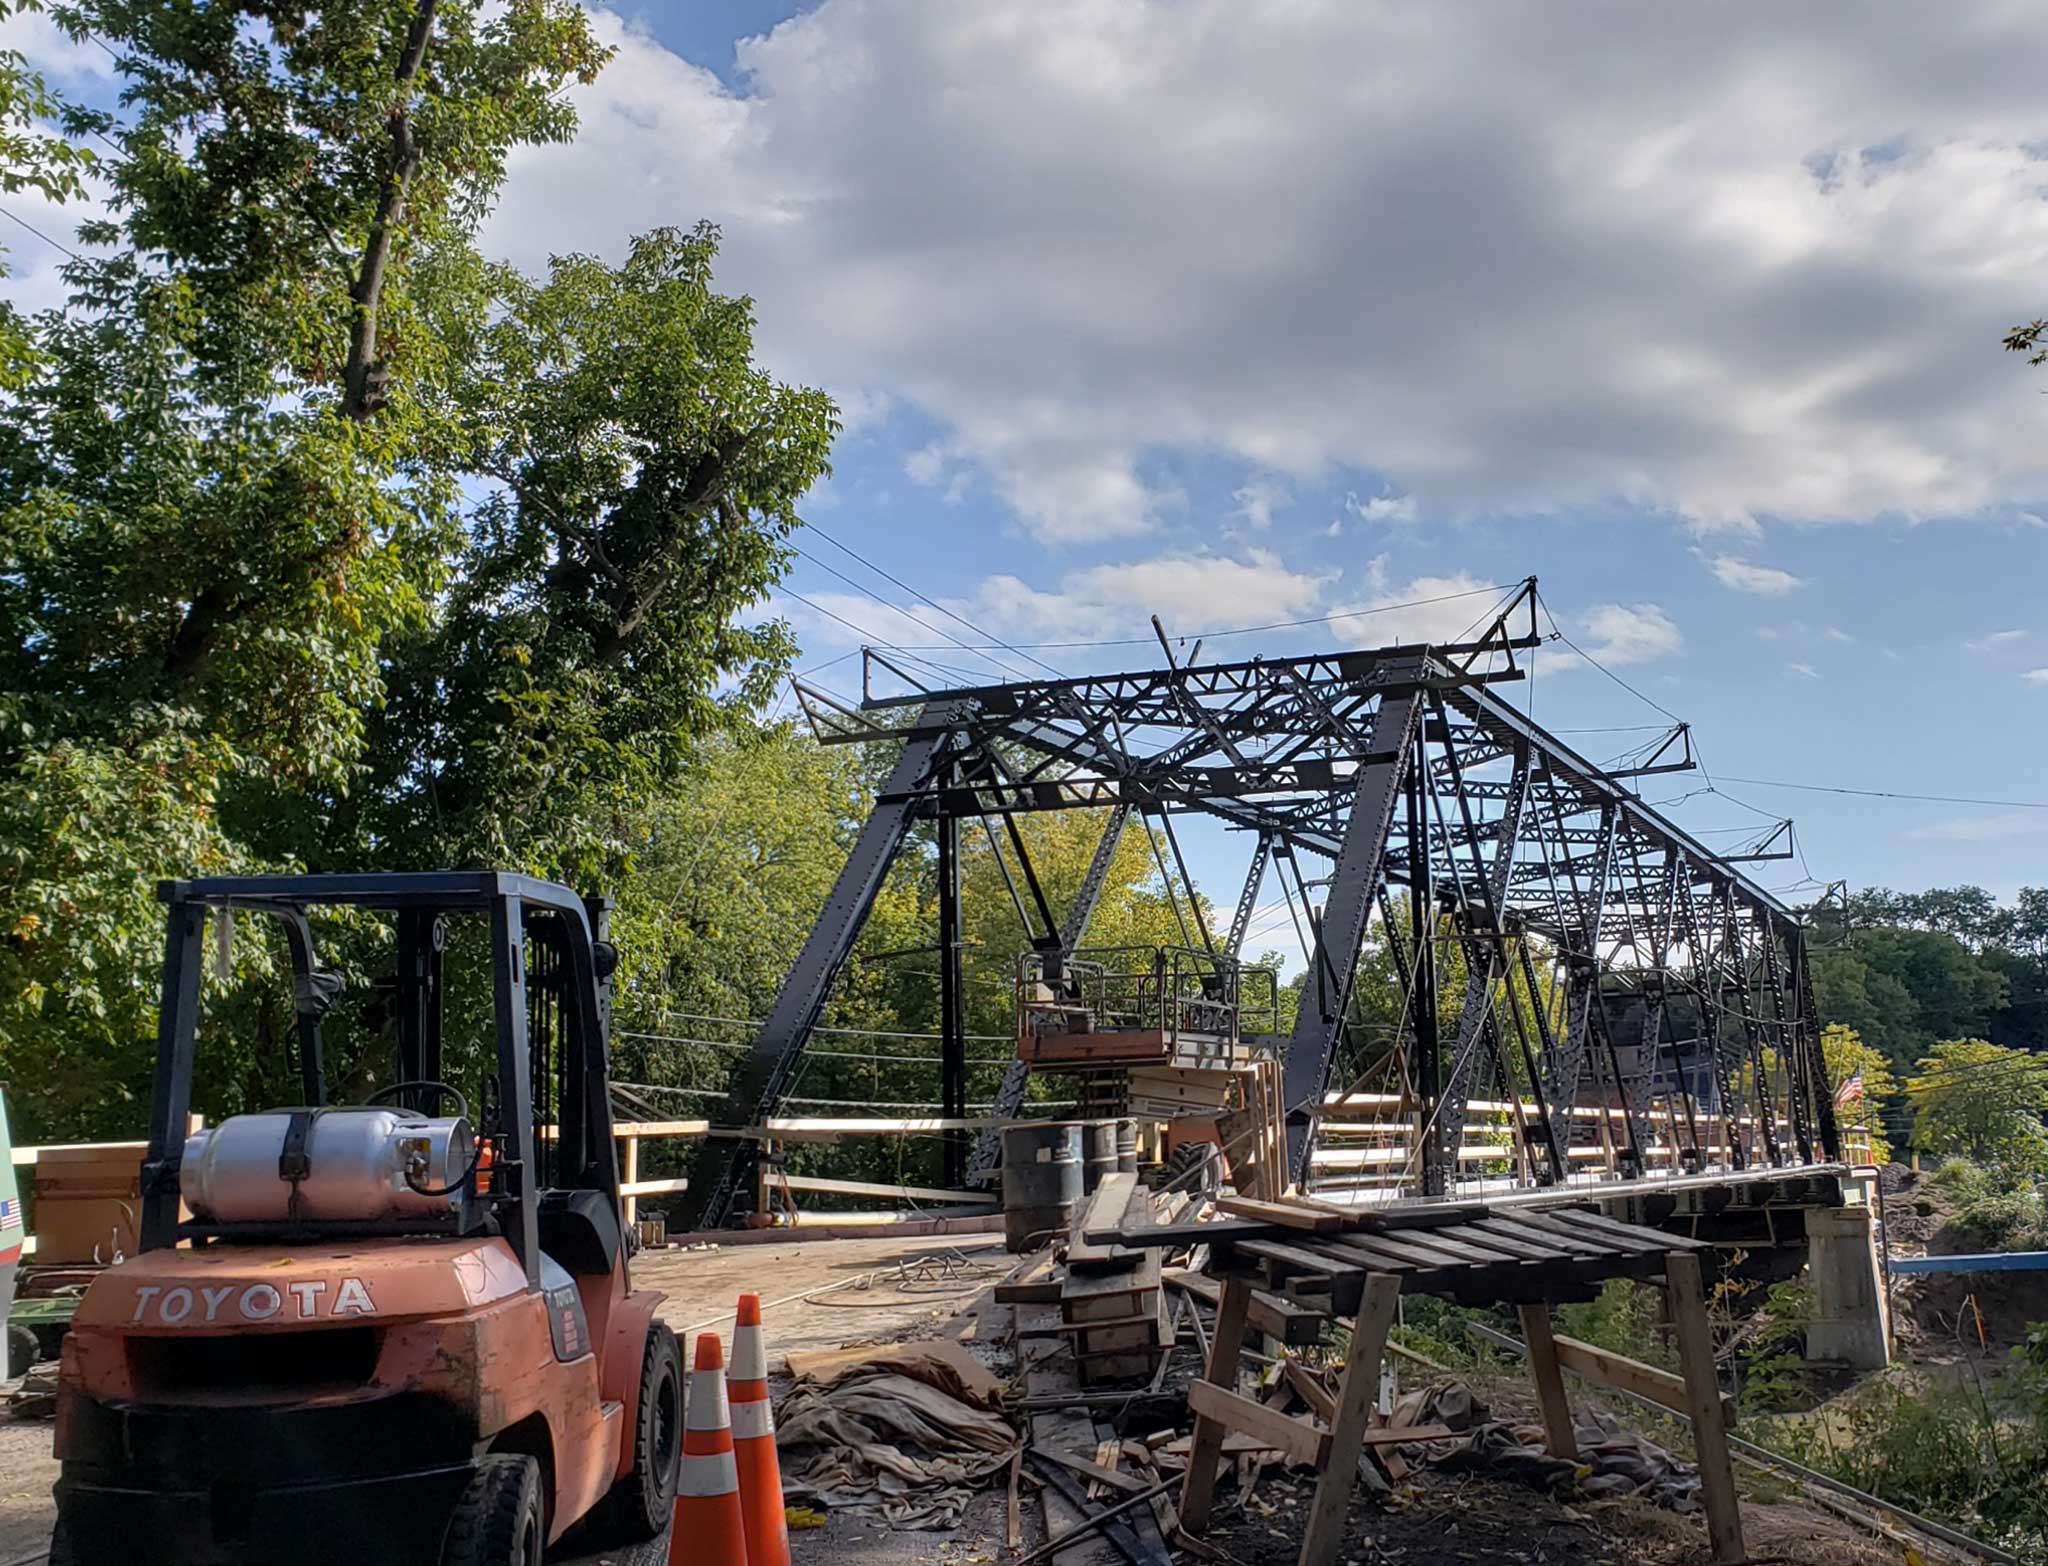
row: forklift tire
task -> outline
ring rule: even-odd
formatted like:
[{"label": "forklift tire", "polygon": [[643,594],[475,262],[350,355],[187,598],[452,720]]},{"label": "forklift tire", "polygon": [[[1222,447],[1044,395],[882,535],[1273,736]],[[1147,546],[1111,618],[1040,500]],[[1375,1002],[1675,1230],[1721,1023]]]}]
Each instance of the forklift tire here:
[{"label": "forklift tire", "polygon": [[499,1455],[485,1458],[453,1512],[442,1551],[443,1566],[542,1566],[547,1534],[546,1509],[540,1464],[531,1456]]},{"label": "forklift tire", "polygon": [[649,1326],[639,1386],[631,1471],[615,1485],[601,1504],[598,1528],[607,1542],[624,1545],[657,1538],[671,1523],[677,1486],[684,1420],[684,1400],[681,1353],[675,1335],[667,1325],[657,1320]]},{"label": "forklift tire", "polygon": [[1167,1160],[1165,1186],[1171,1190],[1199,1196],[1214,1196],[1220,1193],[1223,1183],[1223,1172],[1219,1148],[1212,1142],[1183,1143]]}]

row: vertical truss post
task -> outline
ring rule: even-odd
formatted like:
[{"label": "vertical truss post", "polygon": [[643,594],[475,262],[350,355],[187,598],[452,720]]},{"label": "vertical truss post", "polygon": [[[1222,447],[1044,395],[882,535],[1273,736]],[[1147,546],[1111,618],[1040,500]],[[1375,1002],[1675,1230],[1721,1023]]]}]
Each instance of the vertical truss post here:
[{"label": "vertical truss post", "polygon": [[[1481,857],[1477,827],[1453,741],[1446,736],[1444,757],[1472,859],[1483,930],[1473,931],[1470,898],[1461,898],[1460,920],[1467,965],[1467,981],[1450,1075],[1434,1108],[1434,1131],[1424,1157],[1424,1194],[1441,1196],[1456,1178],[1476,1060],[1482,1046],[1501,1068],[1498,1024],[1494,1009],[1494,987],[1507,973],[1507,956],[1501,911],[1515,857],[1528,780],[1529,751],[1526,742],[1517,745],[1513,771],[1498,823],[1493,863],[1486,868]],[[1436,706],[1449,731],[1440,700]]]},{"label": "vertical truss post", "polygon": [[1813,1097],[1813,1110],[1825,1156],[1831,1162],[1840,1162],[1842,1154],[1832,1088],[1827,1073],[1822,1047],[1821,1025],[1812,987],[1810,956],[1802,928],[1787,921],[1785,931],[1795,1008],[1794,1027],[1801,1046],[1808,1054]]},{"label": "vertical truss post", "polygon": [[[927,779],[968,709],[966,701],[928,705],[909,735],[836,882],[737,1073],[721,1113],[722,1124],[743,1130],[764,1123],[781,1099],[811,1031],[821,1015],[831,989],[918,814],[920,801],[913,791]],[[736,1192],[750,1188],[759,1150],[755,1142],[706,1140],[699,1147],[683,1212],[690,1227],[717,1227],[726,1223]]]},{"label": "vertical truss post", "polygon": [[[1085,939],[1086,929],[1107,882],[1131,816],[1131,806],[1120,803],[1110,809],[1083,881],[1058,930],[1058,946],[1063,958],[1070,958]],[[1001,1127],[992,1125],[976,1135],[965,1181],[969,1187],[991,1183],[1001,1163]],[[1015,1118],[1023,1104],[1030,1073],[1029,1062],[1013,1058],[1006,1066],[991,1118],[1001,1121]]]},{"label": "vertical truss post", "polygon": [[1732,883],[1716,877],[1721,925],[1721,945],[1727,956],[1752,1075],[1754,1108],[1767,1159],[1774,1166],[1783,1166],[1785,1160],[1777,1131],[1770,1076],[1764,1053],[1762,1030],[1751,1000],[1752,977],[1743,948],[1740,923],[1735,908]]},{"label": "vertical truss post", "polygon": [[1342,1034],[1351,985],[1384,860],[1392,817],[1418,723],[1420,660],[1390,669],[1370,738],[1372,750],[1359,768],[1351,813],[1319,926],[1315,953],[1285,1063],[1283,1089],[1289,1141],[1289,1166],[1304,1186],[1310,1175],[1310,1151],[1338,1040]]},{"label": "vertical truss post", "polygon": [[1761,950],[1763,987],[1770,1006],[1768,1022],[1786,1087],[1788,1120],[1801,1163],[1812,1162],[1812,1125],[1807,1111],[1805,1055],[1795,1042],[1780,961],[1777,930],[1771,920],[1759,911],[1754,921]]},{"label": "vertical truss post", "polygon": [[[966,1070],[960,911],[959,818],[947,812],[937,821],[937,910],[941,1037],[941,1115],[957,1120],[966,1117]],[[944,1179],[949,1188],[958,1189],[965,1174],[967,1143],[963,1129],[947,1129],[943,1142]]]},{"label": "vertical truss post", "polygon": [[1424,803],[1427,773],[1420,746],[1412,758],[1405,801],[1409,875],[1410,939],[1414,963],[1404,1020],[1416,1043],[1410,1058],[1409,1099],[1421,1108],[1417,1121],[1419,1134],[1426,1125],[1427,1107],[1436,1104],[1441,1086],[1441,1024],[1437,937],[1438,917]]},{"label": "vertical truss post", "polygon": [[1714,954],[1699,913],[1693,885],[1694,872],[1689,864],[1681,872],[1679,906],[1690,974],[1688,987],[1694,998],[1702,1038],[1713,1070],[1718,1107],[1731,1168],[1738,1171],[1748,1167],[1750,1153],[1741,1125],[1741,1107],[1728,1051],[1721,1042],[1719,993],[1713,970]]},{"label": "vertical truss post", "polygon": [[1571,1112],[1575,1104],[1588,1053],[1594,1012],[1599,1006],[1597,961],[1599,912],[1602,907],[1618,829],[1618,816],[1612,804],[1602,806],[1598,842],[1592,857],[1587,890],[1580,894],[1576,870],[1568,874],[1578,915],[1576,929],[1566,928],[1563,944],[1566,992],[1565,1036],[1554,1056],[1556,1071],[1549,1090],[1555,1135],[1568,1146]]}]

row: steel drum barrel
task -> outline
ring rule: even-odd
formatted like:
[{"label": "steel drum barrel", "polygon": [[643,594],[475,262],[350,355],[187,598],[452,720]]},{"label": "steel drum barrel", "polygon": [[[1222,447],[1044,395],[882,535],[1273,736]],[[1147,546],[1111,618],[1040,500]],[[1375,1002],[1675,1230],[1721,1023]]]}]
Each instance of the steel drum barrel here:
[{"label": "steel drum barrel", "polygon": [[1119,1129],[1121,1122],[1112,1118],[1081,1122],[1084,1156],[1084,1193],[1091,1194],[1098,1188],[1104,1176],[1119,1169]]},{"label": "steel drum barrel", "polygon": [[1002,1195],[1007,1249],[1015,1254],[1033,1250],[1068,1234],[1084,1196],[1082,1124],[1073,1121],[1013,1125],[1004,1130],[1002,1138]]}]

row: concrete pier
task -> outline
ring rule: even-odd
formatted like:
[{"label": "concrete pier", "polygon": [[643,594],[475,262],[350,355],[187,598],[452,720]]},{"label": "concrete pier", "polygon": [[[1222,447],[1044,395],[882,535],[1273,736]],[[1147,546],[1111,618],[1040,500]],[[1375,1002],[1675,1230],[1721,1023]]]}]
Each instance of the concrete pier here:
[{"label": "concrete pier", "polygon": [[1858,1370],[1879,1370],[1889,1365],[1889,1322],[1871,1207],[1850,1205],[1838,1208],[1808,1208],[1804,1216],[1809,1249],[1808,1274],[1815,1302],[1815,1317],[1806,1335],[1806,1350],[1809,1360],[1841,1363]]}]

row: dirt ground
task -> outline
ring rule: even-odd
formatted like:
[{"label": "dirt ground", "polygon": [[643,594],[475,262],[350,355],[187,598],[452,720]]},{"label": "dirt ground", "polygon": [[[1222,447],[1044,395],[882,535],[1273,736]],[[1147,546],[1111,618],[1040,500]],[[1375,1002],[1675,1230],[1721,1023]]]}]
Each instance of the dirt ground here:
[{"label": "dirt ground", "polygon": [[[728,1342],[737,1293],[750,1289],[761,1295],[772,1366],[792,1349],[813,1349],[868,1339],[894,1337],[957,1311],[1009,1265],[998,1235],[959,1235],[930,1238],[890,1238],[886,1233],[870,1239],[645,1252],[634,1261],[634,1284],[666,1293],[662,1316],[682,1338],[714,1329]],[[0,1566],[29,1566],[41,1558],[55,1515],[50,1493],[58,1467],[50,1455],[51,1423],[0,1418]],[[793,1546],[797,1562],[846,1559],[853,1566],[885,1554],[892,1566],[939,1559],[953,1536],[897,1534],[838,1518],[828,1530],[797,1534]],[[565,1557],[561,1566],[635,1566],[666,1561],[666,1546],[660,1542],[637,1552]]]}]

